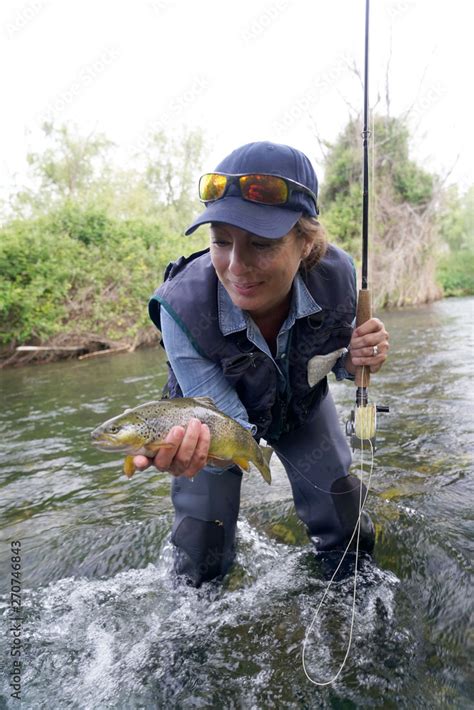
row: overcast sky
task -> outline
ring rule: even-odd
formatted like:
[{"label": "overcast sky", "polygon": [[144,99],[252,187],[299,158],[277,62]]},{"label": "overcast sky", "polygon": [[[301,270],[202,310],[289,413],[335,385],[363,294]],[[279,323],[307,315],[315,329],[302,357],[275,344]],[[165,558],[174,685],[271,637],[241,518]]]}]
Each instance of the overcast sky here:
[{"label": "overcast sky", "polygon": [[[26,3],[3,0],[0,7],[1,63],[3,69],[0,186],[7,190],[24,175],[26,153],[41,146],[39,126],[44,119],[77,124],[81,132],[102,131],[118,145],[122,159],[145,144],[147,136],[158,128],[177,132],[182,127],[203,127],[210,149],[205,169],[212,169],[223,156],[242,143],[266,139],[300,147],[319,167],[318,136],[332,141],[345,124],[351,108],[362,108],[362,86],[349,67],[354,62],[362,69],[365,0],[98,0],[32,0]],[[380,108],[384,109],[387,64],[392,115],[396,115],[410,108],[415,158],[429,169],[446,175],[463,187],[472,183],[472,4],[464,0],[371,0],[370,93],[371,106],[381,94]]]}]

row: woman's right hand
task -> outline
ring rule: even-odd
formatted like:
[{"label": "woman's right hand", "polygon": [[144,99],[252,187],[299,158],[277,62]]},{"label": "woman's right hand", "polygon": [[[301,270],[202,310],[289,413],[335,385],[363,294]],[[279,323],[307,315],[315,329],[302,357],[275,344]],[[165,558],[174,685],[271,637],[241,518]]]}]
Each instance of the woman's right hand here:
[{"label": "woman's right hand", "polygon": [[198,419],[192,418],[186,428],[179,426],[173,427],[165,438],[165,442],[171,446],[159,450],[153,459],[140,455],[134,456],[134,464],[138,470],[144,470],[153,464],[159,471],[166,471],[175,476],[184,476],[191,479],[206,465],[210,444],[210,431],[207,425],[202,423]]}]

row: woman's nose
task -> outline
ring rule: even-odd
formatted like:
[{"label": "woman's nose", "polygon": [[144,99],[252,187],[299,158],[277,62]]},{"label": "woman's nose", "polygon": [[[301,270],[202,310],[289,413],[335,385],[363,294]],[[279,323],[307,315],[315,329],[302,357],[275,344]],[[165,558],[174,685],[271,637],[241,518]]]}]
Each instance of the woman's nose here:
[{"label": "woman's nose", "polygon": [[238,247],[234,246],[231,251],[229,265],[229,270],[234,274],[241,274],[247,272],[250,266],[251,266],[249,256],[245,249],[242,249],[239,245]]}]

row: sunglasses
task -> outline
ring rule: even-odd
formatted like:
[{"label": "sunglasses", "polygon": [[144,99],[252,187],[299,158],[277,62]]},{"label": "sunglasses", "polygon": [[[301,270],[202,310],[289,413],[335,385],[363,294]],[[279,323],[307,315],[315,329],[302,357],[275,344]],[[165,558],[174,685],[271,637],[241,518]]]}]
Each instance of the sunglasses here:
[{"label": "sunglasses", "polygon": [[275,206],[287,204],[294,192],[301,192],[308,195],[314,202],[318,214],[316,195],[304,185],[290,179],[275,175],[254,173],[248,174],[227,174],[214,172],[202,175],[199,181],[199,199],[204,203],[216,201],[223,198],[231,185],[238,185],[242,198],[255,203]]}]

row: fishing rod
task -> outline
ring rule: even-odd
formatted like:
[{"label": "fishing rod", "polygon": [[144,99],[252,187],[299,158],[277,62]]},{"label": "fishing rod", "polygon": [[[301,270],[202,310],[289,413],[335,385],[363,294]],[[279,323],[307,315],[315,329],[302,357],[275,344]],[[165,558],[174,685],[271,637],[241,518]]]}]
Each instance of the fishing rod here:
[{"label": "fishing rod", "polygon": [[[361,325],[372,317],[371,293],[368,286],[368,235],[369,213],[369,175],[368,144],[371,133],[368,126],[369,120],[368,92],[369,60],[369,26],[370,0],[366,0],[365,17],[365,52],[364,75],[364,103],[362,136],[363,142],[363,189],[362,212],[362,281],[358,296],[356,319],[356,327]],[[346,423],[346,434],[350,436],[352,449],[363,448],[365,442],[367,447],[369,441],[375,451],[376,417],[377,412],[388,412],[389,408],[368,403],[368,389],[370,382],[370,370],[368,366],[357,366],[355,375],[356,393],[355,409],[351,413],[350,418]]]},{"label": "fishing rod", "polygon": [[[358,517],[349,541],[335,570],[328,584],[304,639],[302,655],[303,670],[308,680],[315,685],[321,687],[330,685],[335,682],[340,675],[347,661],[351,647],[355,620],[358,562],[362,512],[367,498],[373,470],[377,411],[388,411],[388,407],[378,407],[368,402],[368,389],[370,382],[370,369],[365,366],[358,366],[355,373],[356,395],[355,409],[351,413],[350,418],[346,423],[346,433],[351,439],[352,449],[361,448],[361,463],[363,464],[364,450],[371,453],[370,471],[364,496],[362,484],[359,488],[359,504]],[[352,603],[352,610],[348,641],[344,657],[337,671],[330,679],[323,681],[315,680],[308,672],[305,658],[307,641],[331,586],[344,559],[350,550],[355,539],[355,560]],[[371,295],[368,285],[368,237],[369,203],[368,141],[370,134],[368,127],[368,60],[369,38],[369,10],[370,0],[366,0],[365,25],[364,107],[362,136],[363,140],[363,199],[362,222],[362,283],[359,291],[356,315],[356,328],[372,317]]]}]

